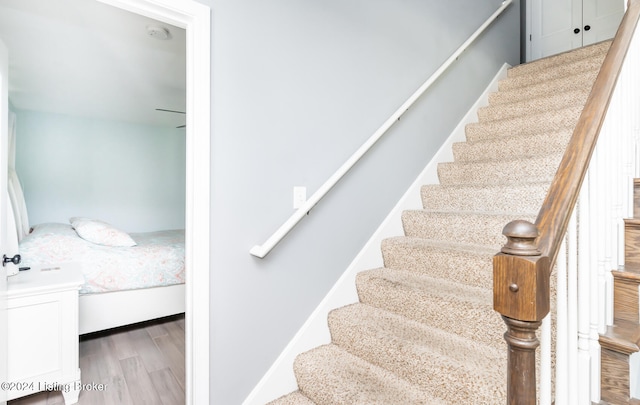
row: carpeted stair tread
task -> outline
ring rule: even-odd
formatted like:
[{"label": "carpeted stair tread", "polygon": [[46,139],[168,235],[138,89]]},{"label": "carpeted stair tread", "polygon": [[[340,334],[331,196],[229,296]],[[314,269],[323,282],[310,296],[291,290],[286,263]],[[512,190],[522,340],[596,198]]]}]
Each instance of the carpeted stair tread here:
[{"label": "carpeted stair tread", "polygon": [[490,105],[496,105],[525,100],[542,96],[549,94],[550,88],[557,92],[564,92],[579,88],[586,89],[591,89],[599,71],[599,67],[569,76],[552,79],[547,81],[537,82],[528,86],[510,90],[506,90],[490,93],[488,99]]},{"label": "carpeted stair tread", "polygon": [[499,185],[443,185],[437,184],[421,186],[421,196],[424,209],[439,211],[463,211],[500,212],[506,213],[513,212],[536,212],[540,208],[549,188],[550,182],[536,182],[530,183]]},{"label": "carpeted stair tread", "polygon": [[517,157],[529,157],[543,155],[553,154],[565,149],[568,142],[572,135],[572,129],[567,128],[551,133],[543,133],[531,135],[518,135],[487,139],[471,142],[458,142],[453,144],[453,153],[455,161],[497,160],[510,159]]},{"label": "carpeted stair tread", "polygon": [[517,219],[534,221],[537,213],[490,213],[468,212],[447,212],[423,210],[407,210],[402,213],[402,220],[405,236],[469,244],[481,244],[498,249],[503,245],[506,240],[501,231],[507,223]]},{"label": "carpeted stair tread", "polygon": [[591,88],[584,87],[563,92],[558,92],[551,88],[549,94],[512,103],[506,104],[490,105],[479,109],[477,114],[480,122],[486,122],[517,117],[534,113],[560,109],[568,106],[575,105],[583,106],[590,92]]},{"label": "carpeted stair tread", "polygon": [[531,62],[515,66],[508,70],[508,76],[512,77],[524,75],[530,75],[544,69],[577,61],[589,58],[595,55],[604,55],[609,49],[612,42],[611,40],[607,40],[584,47],[539,59]]},{"label": "carpeted stair tread", "polygon": [[333,344],[329,344],[314,349],[298,356],[294,363],[294,369],[300,390],[317,405],[407,405],[446,404],[442,399],[432,396],[417,386],[382,368],[369,363]]},{"label": "carpeted stair tread", "polygon": [[[476,342],[420,323],[381,309],[362,304],[354,304],[332,311],[329,315],[329,325],[333,343],[364,360],[383,368],[420,387],[434,396],[440,396],[449,404],[476,403],[503,403],[506,398],[504,383],[506,376],[506,351],[489,348]],[[468,381],[464,390],[447,390],[446,387],[458,385],[460,381]]]},{"label": "carpeted stair tread", "polygon": [[543,182],[552,180],[563,155],[562,150],[553,154],[547,155],[496,161],[446,162],[438,164],[437,170],[440,183],[444,185],[463,184],[488,185],[509,184],[527,182]]},{"label": "carpeted stair tread", "polygon": [[521,75],[508,77],[499,82],[498,87],[500,91],[519,88],[533,84],[542,81],[546,81],[575,74],[577,72],[581,72],[596,69],[600,67],[606,55],[605,53],[599,53],[580,60],[554,66],[537,71],[535,75]]},{"label": "carpeted stair tread", "polygon": [[303,394],[299,391],[296,391],[270,402],[265,405],[317,405]]},{"label": "carpeted stair tread", "polygon": [[582,106],[572,106],[563,109],[546,111],[541,113],[483,123],[473,123],[467,124],[465,128],[467,140],[472,142],[486,139],[517,135],[530,135],[542,133],[555,133],[564,129],[574,129],[583,108]]},{"label": "carpeted stair tread", "polygon": [[481,245],[465,244],[457,242],[446,242],[421,238],[409,237],[395,237],[382,240],[382,252],[385,267],[389,269],[400,270],[422,274],[437,278],[448,278],[454,282],[488,289],[492,289],[493,256],[498,252],[495,248]]},{"label": "carpeted stair tread", "polygon": [[449,280],[437,278],[406,271],[379,268],[358,273],[356,279],[356,285],[360,302],[382,309],[424,324],[428,327],[433,327],[499,350],[504,349],[504,324],[500,316],[493,309],[493,290],[456,283]]}]

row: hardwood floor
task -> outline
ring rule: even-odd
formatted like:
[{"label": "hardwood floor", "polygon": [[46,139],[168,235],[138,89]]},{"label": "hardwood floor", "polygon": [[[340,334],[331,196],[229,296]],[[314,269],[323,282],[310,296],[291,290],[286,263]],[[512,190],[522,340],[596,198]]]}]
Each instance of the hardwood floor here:
[{"label": "hardwood floor", "polygon": [[[131,405],[146,404],[179,405],[185,403],[185,360],[184,315],[179,315],[98,333],[82,336],[80,340],[80,358],[81,378],[83,384],[105,384],[105,390],[84,390],[80,392],[78,405],[115,404]],[[65,405],[61,392],[54,391],[40,393],[10,401],[8,405]]]}]

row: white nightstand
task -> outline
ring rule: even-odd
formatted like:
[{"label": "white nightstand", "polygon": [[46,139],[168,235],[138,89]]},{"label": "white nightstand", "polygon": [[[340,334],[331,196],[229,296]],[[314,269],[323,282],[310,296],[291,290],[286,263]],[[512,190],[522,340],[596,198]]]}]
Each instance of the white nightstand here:
[{"label": "white nightstand", "polygon": [[9,400],[41,391],[52,390],[62,391],[66,405],[76,403],[81,388],[79,362],[78,317],[78,291],[84,279],[78,264],[64,264],[55,267],[45,268],[32,268],[9,278],[7,284],[8,352],[8,382],[5,390]]}]

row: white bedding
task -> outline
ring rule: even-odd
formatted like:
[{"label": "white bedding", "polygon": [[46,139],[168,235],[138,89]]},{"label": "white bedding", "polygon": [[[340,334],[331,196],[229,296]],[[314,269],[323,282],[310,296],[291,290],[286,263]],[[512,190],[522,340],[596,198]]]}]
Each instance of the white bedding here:
[{"label": "white bedding", "polygon": [[110,247],[89,242],[79,237],[70,224],[48,223],[35,226],[32,232],[21,240],[19,245],[22,258],[22,266],[53,266],[67,262],[81,262],[85,279],[85,283],[80,290],[80,294],[87,294],[136,289],[185,283],[184,242],[184,230],[173,230],[130,234],[138,245],[131,247]]}]

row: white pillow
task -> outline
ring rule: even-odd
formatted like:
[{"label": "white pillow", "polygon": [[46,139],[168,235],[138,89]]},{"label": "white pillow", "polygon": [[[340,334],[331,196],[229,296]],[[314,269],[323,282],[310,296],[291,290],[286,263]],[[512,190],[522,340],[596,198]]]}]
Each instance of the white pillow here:
[{"label": "white pillow", "polygon": [[121,247],[128,247],[135,246],[136,242],[126,233],[113,227],[105,222],[88,218],[80,217],[72,217],[70,220],[71,225],[80,237],[92,243],[108,246]]}]

